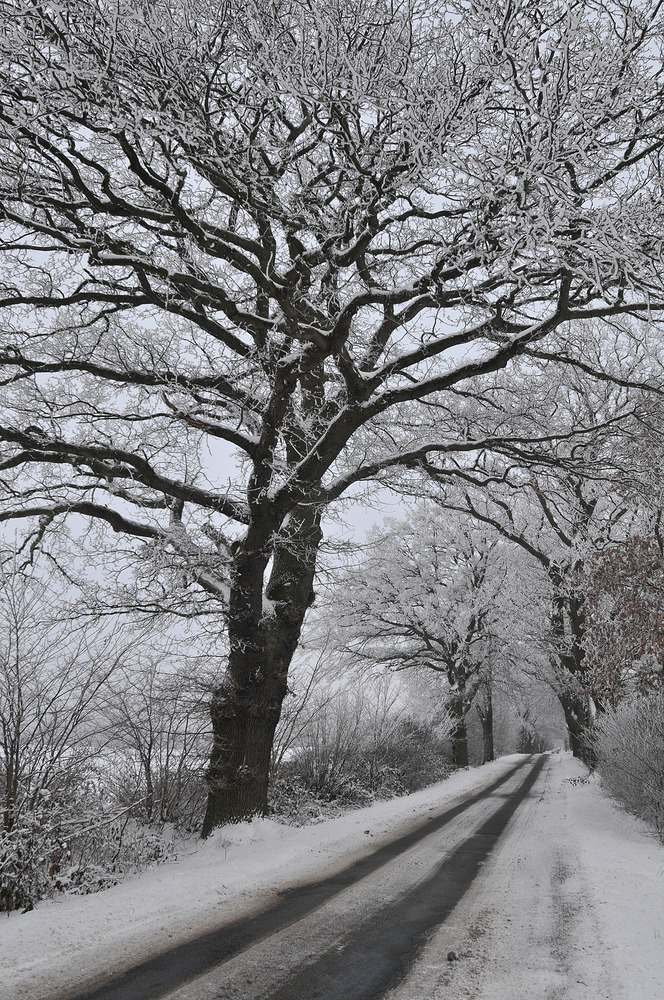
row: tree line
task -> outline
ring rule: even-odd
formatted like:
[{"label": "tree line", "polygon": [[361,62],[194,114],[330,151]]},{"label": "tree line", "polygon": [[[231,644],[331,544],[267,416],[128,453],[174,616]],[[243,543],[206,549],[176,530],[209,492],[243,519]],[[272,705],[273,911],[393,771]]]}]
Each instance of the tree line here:
[{"label": "tree line", "polygon": [[[0,426],[1,521],[18,528],[20,559],[51,558],[77,581],[85,555],[98,560],[97,597],[107,611],[201,623],[217,638],[219,663],[210,698],[212,740],[203,831],[265,811],[273,741],[303,625],[316,595],[315,578],[328,517],[347,498],[378,483],[421,494],[492,529],[540,565],[548,581],[557,690],[576,753],[589,720],[585,638],[593,622],[572,578],[589,572],[601,587],[610,580],[593,554],[640,536],[652,555],[658,537],[650,519],[631,505],[650,452],[658,462],[662,289],[662,13],[657,2],[439,2],[435,0],[247,0],[125,0],[119,5],[100,0],[2,0],[0,39],[0,360],[3,414]],[[490,625],[476,613],[428,637],[455,693],[458,722],[474,687],[472,636]],[[483,590],[479,556],[466,588]]]}]

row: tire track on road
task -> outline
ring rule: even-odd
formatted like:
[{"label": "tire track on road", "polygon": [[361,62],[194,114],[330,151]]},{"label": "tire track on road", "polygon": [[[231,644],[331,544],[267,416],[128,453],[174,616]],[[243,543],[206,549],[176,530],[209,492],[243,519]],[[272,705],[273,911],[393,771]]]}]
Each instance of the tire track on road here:
[{"label": "tire track on road", "polygon": [[467,891],[513,815],[531,790],[544,765],[544,758],[540,757],[516,791],[484,823],[447,857],[426,880],[385,908],[365,926],[352,928],[352,937],[342,949],[326,955],[284,983],[270,995],[269,1000],[367,1000],[382,996],[398,984],[417,957],[431,930],[443,923]]},{"label": "tire track on road", "polygon": [[[60,1000],[156,1000],[228,961],[254,945],[301,920],[345,890],[377,871],[426,838],[442,829],[473,806],[488,798],[526,765],[527,760],[518,763],[486,787],[333,875],[319,881],[297,886],[281,893],[278,902],[254,915],[225,924],[213,931],[143,962],[105,983],[63,996]],[[297,994],[283,994],[290,1000],[295,1000]],[[499,812],[512,802],[511,796]],[[302,993],[309,1000],[311,993]]]}]

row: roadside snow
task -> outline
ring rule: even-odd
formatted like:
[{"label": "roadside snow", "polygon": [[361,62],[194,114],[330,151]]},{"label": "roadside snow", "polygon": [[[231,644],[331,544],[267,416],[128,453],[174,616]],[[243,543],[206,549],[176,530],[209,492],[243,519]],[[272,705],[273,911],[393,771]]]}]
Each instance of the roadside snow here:
[{"label": "roadside snow", "polygon": [[472,887],[443,926],[433,936],[402,984],[389,994],[390,1000],[446,1000],[450,997],[471,997],[475,1000],[655,1000],[664,997],[664,850],[643,825],[604,796],[596,777],[588,778],[586,769],[568,754],[552,755],[528,802],[519,809]]},{"label": "roadside snow", "polygon": [[[599,934],[612,956],[623,995],[631,1000],[653,1000],[664,995],[664,849],[642,823],[616,806],[602,794],[597,780],[593,778],[590,785],[573,787],[568,797],[570,820],[577,832],[575,847],[593,888],[593,899]],[[578,765],[570,759],[567,766],[578,773]]]},{"label": "roadside snow", "polygon": [[[586,770],[567,754],[552,754],[528,801],[519,809],[466,896],[431,940],[404,983],[394,991],[393,1000],[436,1000],[453,996],[471,996],[479,1000],[648,1000],[664,996],[664,850],[641,824],[605,798],[595,778],[585,782]],[[41,904],[33,913],[0,917],[0,999],[55,1000],[235,918],[266,906],[286,887],[328,876],[492,782],[523,757],[515,755],[474,770],[457,773],[444,782],[410,796],[377,804],[310,827],[295,829],[265,819],[220,830],[181,861],[153,869],[105,892],[89,897],[62,897]],[[459,960],[446,959],[453,950]]]},{"label": "roadside snow", "polygon": [[32,913],[0,915],[0,999],[8,1000],[52,1000],[128,968],[157,953],[184,942],[233,919],[264,907],[285,887],[320,878],[341,869],[417,824],[488,784],[523,758],[518,753],[469,771],[457,772],[445,781],[411,795],[379,803],[312,826],[297,829],[264,819],[220,829],[205,842],[196,843],[188,857],[154,868],[98,894],[83,897],[63,896],[40,903]]}]

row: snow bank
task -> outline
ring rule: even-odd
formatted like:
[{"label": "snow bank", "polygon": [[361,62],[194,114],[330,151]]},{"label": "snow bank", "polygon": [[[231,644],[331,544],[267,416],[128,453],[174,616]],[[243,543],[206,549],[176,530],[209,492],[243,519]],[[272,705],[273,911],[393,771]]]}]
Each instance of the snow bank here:
[{"label": "snow bank", "polygon": [[31,913],[0,915],[0,999],[7,1000],[50,1000],[117,973],[176,944],[182,943],[223,923],[266,906],[284,888],[332,874],[468,794],[483,788],[523,758],[513,755],[476,769],[455,773],[444,781],[416,793],[369,806],[312,826],[295,828],[266,819],[220,828],[206,842],[196,841],[187,857],[154,868],[98,894],[83,897],[63,896],[41,903]]},{"label": "snow bank", "polygon": [[[270,904],[282,889],[330,875],[494,781],[523,757],[515,755],[470,771],[456,773],[446,781],[409,796],[387,801],[305,828],[293,828],[265,819],[220,829],[207,841],[194,844],[188,857],[155,868],[95,896],[61,897],[40,904],[33,913],[0,916],[0,1000],[55,1000],[222,924]],[[560,849],[575,858],[569,882],[570,900],[583,883],[595,889],[587,893],[588,938],[576,942],[598,974],[604,956],[614,955],[616,990],[579,993],[586,1000],[610,995],[611,1000],[653,1000],[664,992],[664,850],[639,822],[604,797],[596,780],[576,782],[577,775],[585,778],[586,770],[567,754],[553,756],[547,772],[554,795],[539,821],[537,840],[545,854],[552,851],[558,838]],[[515,856],[528,849],[518,830],[538,814],[537,798],[516,816],[516,833],[502,845],[492,863],[498,877],[503,864],[508,887],[529,894],[523,875],[525,860]],[[519,992],[515,967],[520,945],[508,923],[503,937],[512,942],[506,952],[505,977],[497,991],[472,994],[494,1000],[532,996],[532,973]],[[533,899],[523,897],[513,917],[531,920]],[[416,1000],[439,995],[432,990],[415,992]],[[542,883],[534,856],[533,886]],[[492,968],[490,954],[483,966],[485,977]],[[504,866],[514,852],[514,870]]]}]

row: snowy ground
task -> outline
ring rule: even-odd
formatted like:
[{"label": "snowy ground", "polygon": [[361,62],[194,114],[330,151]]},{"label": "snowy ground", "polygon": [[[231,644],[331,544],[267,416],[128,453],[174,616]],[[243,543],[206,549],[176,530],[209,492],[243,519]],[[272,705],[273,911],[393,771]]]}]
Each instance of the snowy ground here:
[{"label": "snowy ground", "polygon": [[[585,772],[569,755],[554,755],[529,801],[519,810],[482,873],[394,996],[395,1000],[432,1000],[448,996],[509,1000],[530,997],[572,1000],[651,1000],[664,994],[664,871],[664,852],[639,824],[605,799],[594,782],[573,785],[568,779]],[[453,777],[420,793],[368,807],[308,828],[294,829],[265,820],[221,831],[181,861],[156,868],[96,896],[57,898],[24,915],[14,914],[0,918],[0,997],[4,1000],[54,1000],[238,916],[263,907],[289,886],[328,875],[483,787],[514,765],[517,755]],[[450,963],[446,956],[453,947],[460,960]]]},{"label": "snowy ground", "polygon": [[[624,812],[603,795],[596,778],[577,784],[574,779],[587,773],[568,753],[553,757],[534,789],[535,794],[516,814],[509,829],[497,845],[483,871],[442,929],[432,938],[404,983],[389,994],[389,1000],[445,1000],[471,997],[476,1000],[658,1000],[664,996],[664,850],[640,822]],[[459,960],[446,960],[452,950]]]}]

